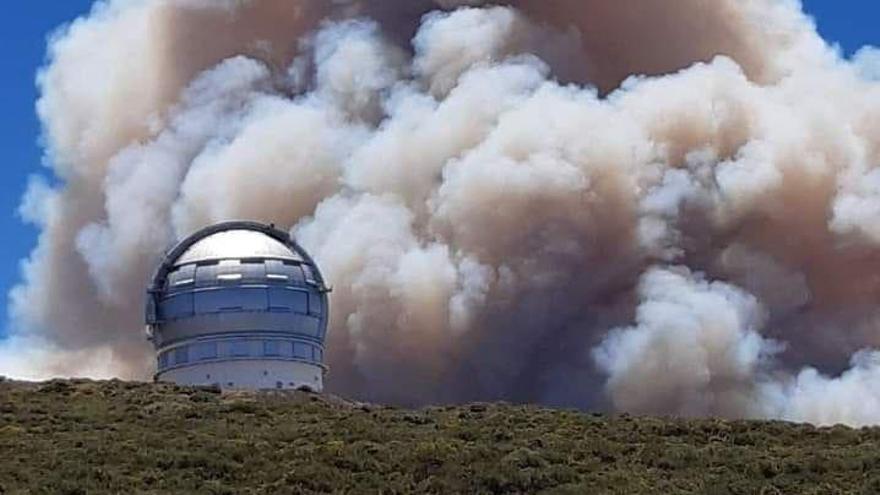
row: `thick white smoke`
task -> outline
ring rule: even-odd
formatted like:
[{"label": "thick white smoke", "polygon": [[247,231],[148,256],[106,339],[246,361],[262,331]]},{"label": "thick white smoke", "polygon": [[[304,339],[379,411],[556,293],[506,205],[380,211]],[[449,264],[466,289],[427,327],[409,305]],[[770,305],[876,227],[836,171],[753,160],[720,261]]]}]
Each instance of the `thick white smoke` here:
[{"label": "thick white smoke", "polygon": [[787,418],[822,423],[880,423],[880,249],[880,57],[869,47],[847,62],[823,42],[796,0],[623,0],[520,0],[512,2],[348,0],[317,2],[281,0],[107,0],[54,36],[39,81],[48,160],[60,182],[55,188],[35,179],[22,205],[22,216],[42,228],[39,244],[23,268],[24,282],[11,293],[15,334],[0,352],[0,372],[27,377],[75,374],[147,378],[153,366],[142,331],[143,289],[166,248],[198,228],[223,220],[250,219],[284,225],[313,253],[333,287],[329,388],[356,398],[412,404],[501,399],[653,413]]}]

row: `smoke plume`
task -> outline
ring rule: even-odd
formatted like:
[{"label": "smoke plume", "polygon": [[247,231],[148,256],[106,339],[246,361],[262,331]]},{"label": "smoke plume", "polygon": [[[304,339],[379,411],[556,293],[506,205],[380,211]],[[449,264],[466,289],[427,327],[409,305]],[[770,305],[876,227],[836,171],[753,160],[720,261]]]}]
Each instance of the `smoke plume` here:
[{"label": "smoke plume", "polygon": [[314,255],[334,288],[328,354],[330,391],[362,399],[407,404],[497,399],[639,413],[779,418],[820,423],[880,423],[880,187],[880,51],[867,47],[849,61],[822,40],[797,0],[517,0],[493,2],[445,0],[105,0],[51,37],[47,64],[38,77],[47,158],[58,181],[33,179],[21,207],[22,217],[40,227],[39,245],[23,264],[23,282],[10,293],[14,333],[0,352],[0,371],[17,376],[88,375],[147,379],[154,365],[142,329],[143,288],[167,248],[200,227],[234,218],[271,222],[288,229]]}]

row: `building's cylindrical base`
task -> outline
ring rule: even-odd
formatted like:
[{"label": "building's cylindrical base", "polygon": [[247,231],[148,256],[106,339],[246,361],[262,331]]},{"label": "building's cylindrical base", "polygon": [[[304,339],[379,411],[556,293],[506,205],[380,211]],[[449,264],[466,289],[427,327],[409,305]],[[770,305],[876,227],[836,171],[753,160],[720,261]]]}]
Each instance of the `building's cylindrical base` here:
[{"label": "building's cylindrical base", "polygon": [[214,385],[224,389],[240,389],[259,390],[276,389],[287,390],[306,389],[317,392],[323,391],[323,367],[303,362],[277,360],[237,360],[202,363],[167,370],[157,374],[157,380],[171,382],[183,385]]}]

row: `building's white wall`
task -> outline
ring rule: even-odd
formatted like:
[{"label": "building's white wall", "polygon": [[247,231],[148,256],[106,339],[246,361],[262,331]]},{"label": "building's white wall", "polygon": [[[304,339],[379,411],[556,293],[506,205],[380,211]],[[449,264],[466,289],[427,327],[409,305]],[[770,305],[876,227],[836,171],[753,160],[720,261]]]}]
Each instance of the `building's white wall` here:
[{"label": "building's white wall", "polygon": [[262,360],[241,360],[235,361],[200,363],[185,367],[168,370],[157,375],[158,380],[176,383],[182,385],[218,385],[224,389],[277,389],[279,381],[284,389],[296,389],[302,387],[308,387],[314,391],[319,392],[323,390],[323,368],[303,362]]}]

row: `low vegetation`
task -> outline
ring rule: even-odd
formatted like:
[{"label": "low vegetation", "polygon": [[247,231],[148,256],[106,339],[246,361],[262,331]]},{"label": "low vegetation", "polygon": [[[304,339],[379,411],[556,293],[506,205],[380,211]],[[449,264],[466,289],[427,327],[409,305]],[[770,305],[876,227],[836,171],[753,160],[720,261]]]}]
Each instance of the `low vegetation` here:
[{"label": "low vegetation", "polygon": [[361,404],[304,393],[222,394],[215,390],[140,383],[69,381],[29,384],[0,382],[0,493],[69,494],[118,493],[294,494],[315,493],[555,493],[559,494],[614,493],[787,494],[880,493],[880,429],[819,428],[775,422],[664,419],[593,415],[535,407],[489,404],[409,410]]}]

